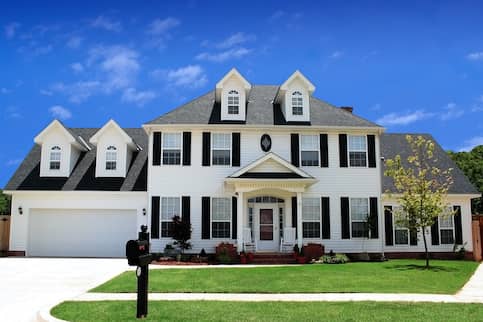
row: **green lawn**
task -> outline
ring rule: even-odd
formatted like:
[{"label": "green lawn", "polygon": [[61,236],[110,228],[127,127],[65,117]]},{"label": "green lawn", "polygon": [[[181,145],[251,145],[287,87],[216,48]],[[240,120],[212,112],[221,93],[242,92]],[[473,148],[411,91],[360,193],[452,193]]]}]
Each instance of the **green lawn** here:
[{"label": "green lawn", "polygon": [[[190,292],[235,293],[305,293],[338,292],[404,293],[427,293],[454,294],[465,284],[476,268],[478,263],[470,261],[444,261],[432,260],[430,270],[424,269],[424,261],[416,260],[392,260],[387,262],[377,263],[351,263],[339,265],[315,265],[273,267],[239,268],[166,269],[150,271],[149,282],[150,292]],[[136,292],[136,278],[134,272],[129,271],[95,288],[92,292]]]},{"label": "green lawn", "polygon": [[[483,317],[483,305],[479,304],[408,303],[347,302],[228,302],[206,301],[150,301],[148,309],[148,318],[142,321],[325,321],[458,321],[481,321]],[[105,321],[135,321],[136,305],[134,301],[102,301],[98,302],[65,302],[55,307],[51,313],[58,318],[73,322],[90,321],[100,322]]]}]

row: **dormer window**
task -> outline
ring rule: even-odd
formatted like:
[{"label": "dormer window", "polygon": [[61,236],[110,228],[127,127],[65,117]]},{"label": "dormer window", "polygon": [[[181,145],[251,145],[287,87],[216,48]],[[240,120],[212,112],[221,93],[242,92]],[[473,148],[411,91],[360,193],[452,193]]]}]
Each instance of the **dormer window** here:
[{"label": "dormer window", "polygon": [[50,160],[49,169],[52,170],[60,170],[61,154],[61,149],[59,146],[55,146],[51,148],[50,155]]},{"label": "dormer window", "polygon": [[303,96],[301,92],[300,91],[296,91],[292,93],[292,114],[295,115],[303,115]]},{"label": "dormer window", "polygon": [[114,146],[109,146],[106,150],[106,170],[116,170],[117,168],[117,148]]},{"label": "dormer window", "polygon": [[230,90],[232,91],[229,91],[227,99],[228,101],[227,108],[228,106],[228,114],[234,115],[238,115],[239,113],[240,97],[239,92],[235,90]]}]

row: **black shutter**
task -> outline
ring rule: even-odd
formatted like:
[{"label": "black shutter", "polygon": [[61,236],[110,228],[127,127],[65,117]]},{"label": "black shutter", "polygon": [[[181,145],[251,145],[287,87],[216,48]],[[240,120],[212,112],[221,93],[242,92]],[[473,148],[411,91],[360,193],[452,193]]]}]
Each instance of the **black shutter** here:
[{"label": "black shutter", "polygon": [[322,238],[325,239],[330,239],[330,201],[329,197],[321,197],[321,202],[322,208],[321,206],[322,214]]},{"label": "black shutter", "polygon": [[[414,229],[410,229],[409,233],[410,243],[411,246],[417,246],[418,242],[417,230],[415,227]],[[409,225],[412,227],[416,226],[415,225],[415,222],[413,218]]]},{"label": "black shutter", "polygon": [[236,167],[240,166],[240,133],[232,133],[232,166]]},{"label": "black shutter", "polygon": [[153,135],[153,157],[152,155],[153,161],[152,161],[153,166],[156,166],[161,164],[161,140],[161,132],[154,132]]},{"label": "black shutter", "polygon": [[455,212],[454,216],[455,232],[455,244],[461,245],[463,244],[462,229],[461,207],[462,206],[454,206],[453,208]]},{"label": "black shutter", "polygon": [[368,151],[368,164],[369,168],[375,168],[376,166],[376,159],[375,140],[375,136],[373,135],[367,135]]},{"label": "black shutter", "polygon": [[236,197],[232,197],[232,239],[237,239],[237,199]]},{"label": "black shutter", "polygon": [[340,167],[348,167],[347,152],[347,135],[345,134],[339,134],[339,153]]},{"label": "black shutter", "polygon": [[393,240],[393,221],[392,210],[392,206],[385,206],[384,208],[385,222],[385,245],[388,246],[392,246],[394,245]]},{"label": "black shutter", "polygon": [[349,198],[347,197],[341,197],[341,218],[342,232],[341,230],[342,235],[342,239],[350,239],[350,223],[349,202]]},{"label": "black shutter", "polygon": [[377,239],[378,237],[378,199],[375,197],[371,197],[370,200],[370,209],[369,222],[369,226],[371,233],[371,239]]},{"label": "black shutter", "polygon": [[297,229],[297,197],[292,197],[291,201],[292,205],[291,204],[292,210],[292,227],[293,227]]},{"label": "black shutter", "polygon": [[191,164],[191,132],[183,132],[183,160],[182,164],[186,166],[192,165]]},{"label": "black shutter", "polygon": [[202,135],[202,166],[210,166],[211,144],[211,136],[210,132],[203,132]]},{"label": "black shutter", "polygon": [[190,218],[190,197],[188,196],[182,196],[182,221],[187,223],[191,223]]},{"label": "black shutter", "polygon": [[210,197],[202,197],[202,239],[210,239],[210,211],[211,213],[210,204]]},{"label": "black shutter", "polygon": [[328,138],[327,134],[320,134],[320,166],[322,167],[326,167],[330,166],[328,164]]},{"label": "black shutter", "polygon": [[160,215],[160,197],[158,196],[154,196],[152,197],[151,208],[151,238],[156,239],[160,238],[159,237]]},{"label": "black shutter", "polygon": [[294,166],[299,167],[299,135],[297,134],[291,134],[291,162]]},{"label": "black shutter", "polygon": [[434,217],[435,220],[432,226],[431,227],[431,241],[432,245],[439,245],[439,230],[438,217]]}]

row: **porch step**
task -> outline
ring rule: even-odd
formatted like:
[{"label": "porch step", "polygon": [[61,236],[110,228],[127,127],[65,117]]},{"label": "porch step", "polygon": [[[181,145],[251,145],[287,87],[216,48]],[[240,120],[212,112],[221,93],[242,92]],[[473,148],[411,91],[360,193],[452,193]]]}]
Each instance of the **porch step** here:
[{"label": "porch step", "polygon": [[295,264],[297,263],[295,258],[293,258],[292,254],[288,253],[255,253],[253,259],[252,263],[255,264]]}]

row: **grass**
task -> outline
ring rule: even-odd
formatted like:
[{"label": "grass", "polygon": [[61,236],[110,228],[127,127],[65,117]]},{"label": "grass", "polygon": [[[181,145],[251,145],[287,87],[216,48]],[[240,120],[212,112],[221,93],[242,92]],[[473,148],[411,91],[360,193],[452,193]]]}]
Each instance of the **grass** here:
[{"label": "grass", "polygon": [[[483,316],[483,305],[479,304],[408,303],[354,302],[234,302],[200,301],[150,301],[148,309],[148,317],[142,321],[325,321],[449,321],[481,321]],[[134,301],[101,301],[97,302],[65,302],[55,307],[51,312],[55,317],[73,322],[92,321],[100,322],[105,321],[135,321],[136,305]]]},{"label": "grass", "polygon": [[[387,262],[377,263],[351,263],[339,265],[315,265],[272,267],[240,268],[165,269],[159,270],[151,270],[149,278],[149,292],[196,292],[219,293],[308,293],[341,292],[396,293],[421,293],[454,294],[461,288],[473,273],[479,263],[468,261],[444,261],[432,260],[430,270],[424,269],[424,260],[392,260]],[[128,271],[101,285],[91,291],[96,292],[109,292],[113,293],[136,292],[136,278],[134,272]]]}]

